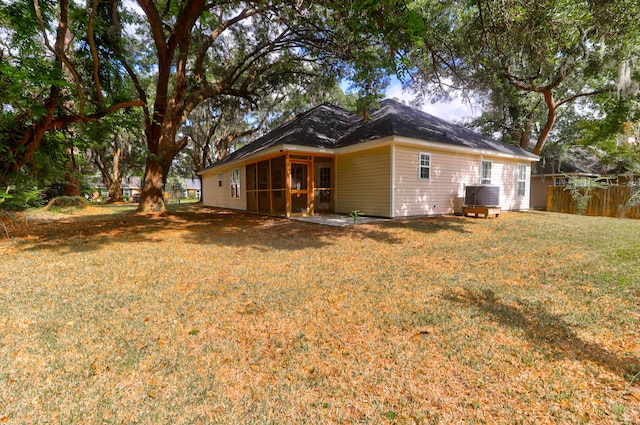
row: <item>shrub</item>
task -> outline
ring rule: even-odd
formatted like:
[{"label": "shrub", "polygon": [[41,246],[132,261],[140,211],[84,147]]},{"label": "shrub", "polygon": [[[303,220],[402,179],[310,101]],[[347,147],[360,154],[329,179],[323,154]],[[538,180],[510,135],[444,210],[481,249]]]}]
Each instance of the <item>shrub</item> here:
[{"label": "shrub", "polygon": [[602,188],[606,185],[598,178],[592,178],[576,177],[570,176],[564,190],[569,190],[574,201],[577,214],[582,215],[586,214],[592,196],[591,191],[596,188]]},{"label": "shrub", "polygon": [[60,196],[52,199],[45,207],[46,210],[57,209],[63,210],[68,209],[75,209],[77,208],[82,209],[88,207],[89,205],[88,201],[83,197]]},{"label": "shrub", "polygon": [[5,191],[0,191],[0,209],[8,211],[19,211],[31,208],[41,207],[43,205],[42,194],[41,190],[34,186],[30,188],[21,188],[14,186]]}]

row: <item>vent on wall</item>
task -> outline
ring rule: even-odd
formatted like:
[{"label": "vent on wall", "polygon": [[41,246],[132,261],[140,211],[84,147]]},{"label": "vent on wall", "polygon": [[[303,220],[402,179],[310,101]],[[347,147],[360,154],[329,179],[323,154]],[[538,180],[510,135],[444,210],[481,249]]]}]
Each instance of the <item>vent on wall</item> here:
[{"label": "vent on wall", "polygon": [[495,185],[471,185],[465,187],[465,206],[479,206],[488,207],[499,206],[499,199],[500,187]]}]

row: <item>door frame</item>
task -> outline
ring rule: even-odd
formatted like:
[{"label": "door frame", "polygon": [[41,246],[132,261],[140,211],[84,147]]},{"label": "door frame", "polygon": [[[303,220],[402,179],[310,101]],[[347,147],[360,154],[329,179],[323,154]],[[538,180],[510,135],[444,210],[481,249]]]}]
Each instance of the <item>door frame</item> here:
[{"label": "door frame", "polygon": [[[312,161],[310,160],[288,158],[287,165],[287,212],[288,216],[306,216],[314,214],[313,201],[314,196],[313,191]],[[306,184],[306,189],[294,189],[291,184],[292,170],[292,165],[302,165],[306,166],[306,175],[307,179]],[[292,212],[292,199],[294,195],[307,195],[307,201],[306,212],[300,213],[296,212]]]}]

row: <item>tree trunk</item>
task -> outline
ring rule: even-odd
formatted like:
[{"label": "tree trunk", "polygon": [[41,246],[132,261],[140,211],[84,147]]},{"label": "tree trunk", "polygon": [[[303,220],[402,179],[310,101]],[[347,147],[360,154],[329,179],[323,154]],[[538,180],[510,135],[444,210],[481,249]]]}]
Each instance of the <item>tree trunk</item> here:
[{"label": "tree trunk", "polygon": [[176,89],[177,93],[171,103],[180,106],[168,108],[163,121],[159,122],[157,115],[156,122],[147,132],[147,144],[149,151],[146,162],[146,166],[141,189],[141,197],[138,212],[145,213],[166,211],[164,200],[164,188],[172,162],[176,154],[184,148],[189,140],[185,137],[179,141],[175,141],[177,130],[182,123],[182,104],[174,99],[179,98],[186,88],[182,88],[182,93]]},{"label": "tree trunk", "polygon": [[112,155],[113,161],[111,173],[108,180],[108,192],[110,197],[109,202],[123,202],[122,189],[121,183],[122,175],[120,171],[120,162],[122,158],[123,154],[122,149],[118,146],[114,146],[112,149]]},{"label": "tree trunk", "polygon": [[109,195],[109,202],[112,203],[119,202],[123,202],[124,200],[122,196],[122,187],[119,179],[111,179],[109,183],[108,191]]},{"label": "tree trunk", "polygon": [[72,148],[70,153],[71,157],[67,162],[65,166],[66,169],[65,174],[65,196],[80,196],[80,173],[77,169],[75,158]]},{"label": "tree trunk", "polygon": [[[148,213],[149,212],[162,212],[166,211],[164,200],[164,186],[167,176],[169,167],[163,165],[164,160],[153,155],[147,156],[145,172],[142,184],[140,203],[138,208],[138,212]],[[169,161],[173,159],[172,157]]]},{"label": "tree trunk", "polygon": [[558,105],[555,101],[551,90],[547,90],[543,92],[544,98],[548,108],[547,120],[541,132],[535,147],[532,152],[536,155],[540,155],[543,148],[552,130],[557,118],[557,107]]},{"label": "tree trunk", "polygon": [[68,171],[65,175],[65,196],[80,196],[80,185],[79,176],[75,169]]}]

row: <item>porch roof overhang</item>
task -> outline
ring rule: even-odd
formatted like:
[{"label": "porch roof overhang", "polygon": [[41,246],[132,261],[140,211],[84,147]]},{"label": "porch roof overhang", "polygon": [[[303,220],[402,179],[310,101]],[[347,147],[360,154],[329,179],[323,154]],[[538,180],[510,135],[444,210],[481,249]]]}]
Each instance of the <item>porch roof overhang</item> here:
[{"label": "porch roof overhang", "polygon": [[242,164],[254,162],[264,157],[277,155],[279,153],[291,152],[296,153],[304,153],[322,155],[334,155],[336,150],[333,149],[285,144],[280,144],[282,145],[273,146],[246,156],[229,161],[219,165],[214,165],[198,173],[199,175],[203,175],[215,173],[222,169],[233,168]]}]

